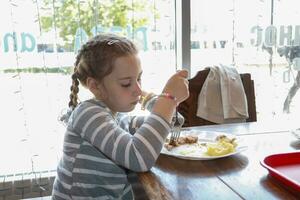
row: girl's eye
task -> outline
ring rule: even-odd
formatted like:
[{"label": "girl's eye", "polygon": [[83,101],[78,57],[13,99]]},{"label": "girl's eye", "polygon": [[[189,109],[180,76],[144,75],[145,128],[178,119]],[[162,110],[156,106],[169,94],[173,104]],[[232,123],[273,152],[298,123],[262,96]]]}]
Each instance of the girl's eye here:
[{"label": "girl's eye", "polygon": [[121,84],[122,87],[126,87],[124,88],[130,87],[131,84],[129,83],[127,84]]},{"label": "girl's eye", "polygon": [[[121,87],[127,88],[131,86],[131,84],[132,86],[131,81],[127,83],[121,83]],[[140,85],[141,81],[141,77],[140,76],[137,80],[137,81]]]}]

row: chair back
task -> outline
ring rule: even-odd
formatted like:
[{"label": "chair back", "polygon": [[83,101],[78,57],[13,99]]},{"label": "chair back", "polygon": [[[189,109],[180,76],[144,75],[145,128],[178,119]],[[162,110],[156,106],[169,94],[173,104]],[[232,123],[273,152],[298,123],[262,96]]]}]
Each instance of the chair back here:
[{"label": "chair back", "polygon": [[[191,79],[189,79],[189,88],[190,96],[184,102],[180,103],[178,107],[178,111],[182,114],[185,119],[183,126],[186,127],[193,126],[212,125],[217,123],[215,123],[199,117],[196,115],[197,111],[198,103],[198,96],[209,73],[210,69],[205,69],[200,71]],[[255,100],[254,82],[251,78],[251,74],[247,73],[243,73],[245,74],[240,74],[247,100],[249,118],[246,119],[247,122],[257,121],[256,107]]]}]

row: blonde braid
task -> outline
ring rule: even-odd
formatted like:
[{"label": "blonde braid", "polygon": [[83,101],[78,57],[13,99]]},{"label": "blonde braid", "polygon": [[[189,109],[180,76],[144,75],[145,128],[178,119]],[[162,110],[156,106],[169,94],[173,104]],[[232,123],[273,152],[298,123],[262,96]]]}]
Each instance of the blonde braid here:
[{"label": "blonde braid", "polygon": [[79,85],[78,77],[77,73],[76,68],[75,68],[74,72],[71,77],[72,77],[72,84],[70,88],[71,93],[70,95],[69,108],[71,108],[73,110],[78,104],[78,95],[79,89],[78,85]]}]

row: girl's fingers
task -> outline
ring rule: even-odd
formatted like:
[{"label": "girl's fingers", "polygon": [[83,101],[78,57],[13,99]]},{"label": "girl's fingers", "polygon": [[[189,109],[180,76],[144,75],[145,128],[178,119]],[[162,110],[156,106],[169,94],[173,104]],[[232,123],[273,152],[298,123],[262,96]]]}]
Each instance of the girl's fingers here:
[{"label": "girl's fingers", "polygon": [[184,69],[182,70],[178,70],[176,74],[177,74],[182,77],[185,78],[189,77],[188,76],[188,71]]}]

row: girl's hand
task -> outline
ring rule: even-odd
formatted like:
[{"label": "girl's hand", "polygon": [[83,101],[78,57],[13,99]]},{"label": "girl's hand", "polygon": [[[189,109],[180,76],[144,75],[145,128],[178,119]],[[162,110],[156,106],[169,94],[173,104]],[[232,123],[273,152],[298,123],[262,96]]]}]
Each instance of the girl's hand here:
[{"label": "girl's hand", "polygon": [[188,98],[189,94],[188,83],[187,76],[188,78],[188,71],[186,70],[179,70],[172,76],[170,78],[167,82],[163,90],[163,93],[168,93],[175,97],[176,97],[177,104],[181,103],[183,101]]}]

